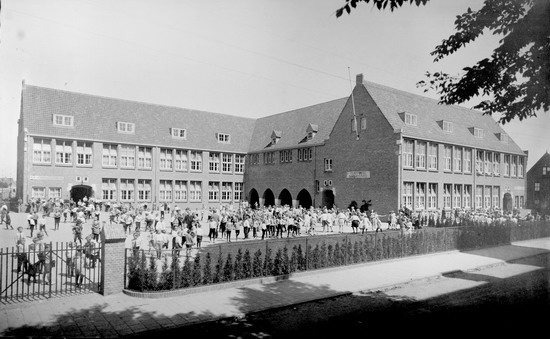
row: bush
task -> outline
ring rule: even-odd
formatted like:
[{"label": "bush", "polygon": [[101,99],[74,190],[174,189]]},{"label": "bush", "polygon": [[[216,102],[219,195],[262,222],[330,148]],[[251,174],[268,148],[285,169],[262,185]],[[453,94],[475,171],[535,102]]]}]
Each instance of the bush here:
[{"label": "bush", "polygon": [[271,253],[272,251],[269,247],[268,249],[267,247],[266,252],[264,259],[263,268],[263,272],[264,276],[271,276],[274,268],[273,260],[271,257]]},{"label": "bush", "polygon": [[300,244],[299,243],[297,251],[298,263],[298,268],[296,268],[300,271],[304,271],[307,269],[306,266],[306,259],[302,250],[302,248]]},{"label": "bush", "polygon": [[223,267],[224,263],[222,254],[220,249],[220,252],[218,256],[217,264],[216,265],[215,270],[212,281],[214,282],[212,283],[218,283],[223,281]]},{"label": "bush", "polygon": [[355,241],[353,245],[353,249],[352,262],[354,263],[358,263],[361,261],[360,248],[359,242]]},{"label": "bush", "polygon": [[292,254],[290,259],[289,268],[289,273],[297,272],[299,264],[298,253],[298,248],[297,246],[293,246]]},{"label": "bush", "polygon": [[263,269],[262,267],[263,265],[261,257],[262,255],[261,250],[258,249],[255,253],[254,255],[252,273],[254,278],[255,277],[261,277],[263,274]]},{"label": "bush", "polygon": [[243,279],[243,254],[241,248],[239,248],[236,256],[235,259],[233,267],[233,272],[234,280],[238,280]]},{"label": "bush", "polygon": [[311,257],[310,266],[311,268],[316,269],[321,267],[321,252],[319,246],[319,244],[318,243],[312,251],[311,250],[311,246],[310,249]]},{"label": "bush", "polygon": [[272,275],[276,276],[284,274],[283,263],[283,253],[281,248],[279,248],[276,253],[274,261],[274,267],[272,271]]},{"label": "bush", "polygon": [[249,249],[246,249],[243,259],[242,264],[242,276],[245,280],[252,277],[252,260]]},{"label": "bush", "polygon": [[283,274],[289,274],[290,272],[290,259],[288,254],[288,250],[286,246],[283,248],[282,259],[282,268]]},{"label": "bush", "polygon": [[187,258],[186,257],[182,270],[181,283],[180,283],[182,287],[187,287],[192,286],[192,268],[191,261]]},{"label": "bush", "polygon": [[213,282],[213,278],[211,268],[211,255],[209,251],[206,256],[205,262],[203,268],[203,284],[206,285],[210,284]]},{"label": "bush", "polygon": [[234,280],[233,263],[231,253],[228,253],[227,258],[225,262],[225,264],[223,268],[223,280],[221,281],[227,282],[232,281]]},{"label": "bush", "polygon": [[171,269],[173,273],[173,284],[174,284],[173,288],[177,288],[176,289],[181,287],[181,278],[182,272],[180,266],[180,264],[179,255],[176,255],[173,251],[172,256],[172,258]]},{"label": "bush", "polygon": [[332,244],[329,244],[327,248],[327,266],[330,267],[335,265],[335,256],[334,249]]},{"label": "bush", "polygon": [[[140,264],[139,255],[133,255],[128,258],[128,275],[127,273],[128,281],[127,288],[131,290],[142,291],[141,279]],[[132,252],[128,251],[127,254]]]},{"label": "bush", "polygon": [[[147,291],[153,291],[157,290],[157,278],[158,276],[156,262],[156,257],[153,255],[149,257],[149,264],[147,268],[144,272],[144,284],[143,288]],[[169,267],[165,261],[162,268],[162,276],[168,271],[167,267]],[[161,289],[166,285],[163,281],[158,288]]]},{"label": "bush", "polygon": [[202,283],[202,270],[200,256],[200,254],[201,253],[197,252],[194,259],[193,265],[192,278],[191,280],[192,286],[200,286]]},{"label": "bush", "polygon": [[320,254],[319,252],[320,257],[320,261],[319,266],[321,268],[327,267],[327,247],[325,242],[323,242],[320,248]]},{"label": "bush", "polygon": [[335,247],[334,245],[334,265],[338,266],[343,265],[343,261],[342,254],[339,243],[336,243]]}]

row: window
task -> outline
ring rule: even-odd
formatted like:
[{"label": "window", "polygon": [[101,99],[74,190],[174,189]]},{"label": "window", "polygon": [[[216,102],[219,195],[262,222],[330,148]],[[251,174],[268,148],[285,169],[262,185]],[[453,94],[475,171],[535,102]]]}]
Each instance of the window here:
[{"label": "window", "polygon": [[453,132],[453,124],[452,122],[444,121],[443,120],[442,125],[443,131],[451,133]]},{"label": "window", "polygon": [[357,130],[357,122],[356,118],[352,118],[354,119],[351,119],[351,132],[356,132]]},{"label": "window", "polygon": [[34,199],[34,198],[38,198],[45,199],[46,195],[45,194],[45,187],[32,187],[31,197]]},{"label": "window", "polygon": [[152,169],[152,149],[148,147],[138,147],[138,168],[143,169]]},{"label": "window", "polygon": [[220,164],[220,154],[218,153],[209,152],[209,172],[219,172]]},{"label": "window", "polygon": [[517,171],[517,157],[515,156],[511,156],[511,176],[514,176],[515,178]]},{"label": "window", "polygon": [[53,117],[53,125],[56,126],[73,127],[74,125],[74,117],[72,116],[66,115],[54,114]]},{"label": "window", "polygon": [[508,135],[504,133],[499,133],[499,137],[500,141],[504,143],[508,143]]},{"label": "window", "polygon": [[138,200],[141,201],[151,201],[151,180],[147,180],[141,179],[139,180],[138,181]]},{"label": "window", "polygon": [[314,137],[316,133],[312,131],[308,131],[310,132],[307,132],[307,140],[312,140]]},{"label": "window", "polygon": [[451,195],[452,185],[450,184],[444,184],[443,187],[443,206],[446,210],[447,209],[451,208]]},{"label": "window", "polygon": [[104,144],[103,147],[102,159],[102,163],[103,167],[116,167],[117,165],[117,147],[116,145]]},{"label": "window", "polygon": [[540,184],[539,182],[535,182],[534,187],[534,191],[540,191]]},{"label": "window", "polygon": [[187,151],[185,150],[179,150],[179,149],[175,151],[175,170],[178,171],[188,171],[188,160]]},{"label": "window", "polygon": [[234,183],[234,201],[241,201],[242,197],[243,183]]},{"label": "window", "polygon": [[186,139],[186,131],[185,129],[177,128],[171,128],[171,136],[174,138],[182,139]]},{"label": "window", "polygon": [[417,116],[414,114],[409,113],[405,113],[405,122],[407,125],[416,126],[417,126]]},{"label": "window", "polygon": [[177,180],[175,181],[174,192],[174,197],[175,201],[187,201],[187,182],[185,181]]},{"label": "window", "polygon": [[496,176],[500,176],[500,154],[498,153],[494,153],[493,158],[493,174]]},{"label": "window", "polygon": [[510,174],[510,155],[504,155],[504,176],[509,176]]},{"label": "window", "polygon": [[483,186],[476,186],[476,208],[482,208],[483,206]]},{"label": "window", "polygon": [[483,174],[483,160],[484,158],[483,151],[477,151],[476,154],[476,173],[481,174]]},{"label": "window", "polygon": [[520,156],[518,158],[518,177],[523,177],[524,175],[524,158]]},{"label": "window", "polygon": [[492,207],[495,208],[499,208],[500,206],[500,187],[496,186],[494,186],[492,192]]},{"label": "window", "polygon": [[462,148],[456,147],[455,146],[453,154],[454,166],[454,171],[457,172],[462,172]]},{"label": "window", "polygon": [[172,181],[170,180],[160,180],[159,189],[159,200],[162,201],[171,201],[172,199]]},{"label": "window", "polygon": [[515,196],[514,201],[514,208],[517,208],[515,209],[519,208],[519,196]]},{"label": "window", "polygon": [[61,187],[50,187],[48,190],[48,198],[53,199],[60,199],[61,197]]},{"label": "window", "polygon": [[292,161],[292,150],[287,150],[283,151],[280,151],[280,163],[291,163]]},{"label": "window", "polygon": [[492,154],[493,156],[492,152],[485,152],[485,174],[490,175],[492,174]]},{"label": "window", "polygon": [[452,199],[452,204],[453,208],[459,208],[461,207],[462,199],[462,186],[458,184],[455,184],[454,187]]},{"label": "window", "polygon": [[488,209],[491,208],[491,201],[492,187],[490,186],[485,186],[484,195],[484,208]]},{"label": "window", "polygon": [[437,184],[435,183],[430,183],[428,186],[428,209],[436,209],[437,207]]},{"label": "window", "polygon": [[424,183],[416,183],[415,198],[415,208],[418,209],[425,209],[426,186],[426,184]]},{"label": "window", "polygon": [[217,138],[218,142],[226,143],[230,143],[230,134],[222,133],[217,133]]},{"label": "window", "polygon": [[233,155],[231,154],[223,153],[222,158],[222,172],[225,173],[231,173],[232,171],[232,161]]},{"label": "window", "polygon": [[438,145],[436,144],[429,143],[428,150],[428,168],[431,170],[437,170],[438,168]]},{"label": "window", "polygon": [[524,196],[520,196],[519,208],[523,208],[525,207],[524,202]]},{"label": "window", "polygon": [[471,173],[471,164],[472,150],[470,149],[464,149],[463,160],[463,169],[465,173]]},{"label": "window", "polygon": [[302,149],[298,149],[298,161],[311,161],[312,159],[312,148],[300,148]]},{"label": "window", "polygon": [[103,200],[112,201],[116,200],[116,189],[117,191],[116,183],[116,179],[113,179],[105,178],[103,179],[102,180],[102,194]]},{"label": "window", "polygon": [[413,166],[413,148],[414,142],[411,140],[404,140],[403,145],[403,167],[410,168],[414,167]]},{"label": "window", "polygon": [[117,131],[120,133],[134,134],[135,130],[135,125],[134,123],[124,122],[117,122]]},{"label": "window", "polygon": [[51,164],[51,140],[47,139],[34,139],[33,148],[33,163]]},{"label": "window", "polygon": [[198,172],[202,172],[202,152],[200,151],[191,151],[191,171]]},{"label": "window", "polygon": [[120,197],[121,201],[129,201],[134,200],[134,179],[120,179]]},{"label": "window", "polygon": [[251,154],[250,156],[249,154],[251,164],[254,165],[260,164],[259,163],[259,154]]},{"label": "window", "polygon": [[56,152],[56,161],[55,159],[56,164],[68,165],[72,164],[72,155],[73,151],[72,146],[72,142],[70,141],[66,141],[58,140],[57,139],[55,148]]},{"label": "window", "polygon": [[360,126],[361,130],[366,130],[367,128],[367,121],[366,117],[361,117],[360,122]]},{"label": "window", "polygon": [[403,206],[412,209],[413,186],[413,182],[404,182],[403,185],[402,202]]},{"label": "window", "polygon": [[160,149],[160,169],[163,170],[172,170],[173,164],[173,153],[171,149]]},{"label": "window", "polygon": [[478,138],[482,138],[484,137],[484,133],[483,129],[478,128],[474,128],[474,136]]},{"label": "window", "polygon": [[135,146],[126,146],[122,145],[121,147],[120,145],[120,167],[123,168],[135,168],[135,153],[136,149]]},{"label": "window", "polygon": [[333,164],[332,159],[326,158],[324,160],[324,171],[327,172],[332,172],[333,166]]},{"label": "window", "polygon": [[452,169],[452,148],[453,147],[445,145],[447,146],[444,146],[444,170],[447,171],[451,171]]},{"label": "window", "polygon": [[191,181],[189,187],[189,197],[190,201],[201,201],[202,197],[202,191],[201,182],[199,181]]},{"label": "window", "polygon": [[418,168],[422,169],[426,168],[426,142],[417,142],[416,149],[416,168]]},{"label": "window", "polygon": [[235,173],[239,173],[240,174],[244,173],[245,157],[245,155],[239,155],[235,154],[234,158],[235,162]]},{"label": "window", "polygon": [[77,165],[87,166],[91,166],[92,164],[92,144],[90,143],[78,142],[77,145]]},{"label": "window", "polygon": [[[273,164],[274,162],[274,152],[267,152],[263,154],[264,162],[264,164]],[[300,156],[300,151],[299,154]]]},{"label": "window", "polygon": [[232,183],[230,182],[222,182],[221,199],[222,201],[227,202],[232,200],[233,194]]},{"label": "window", "polygon": [[467,209],[471,208],[472,185],[464,185],[463,198],[463,208]]},{"label": "window", "polygon": [[546,175],[547,175],[548,171],[547,167],[542,167],[543,173],[541,174]]}]

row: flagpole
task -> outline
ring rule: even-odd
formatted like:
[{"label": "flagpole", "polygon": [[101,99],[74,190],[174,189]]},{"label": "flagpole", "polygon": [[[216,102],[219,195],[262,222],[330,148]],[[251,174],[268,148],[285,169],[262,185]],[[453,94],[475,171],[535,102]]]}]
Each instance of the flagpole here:
[{"label": "flagpole", "polygon": [[351,79],[350,71],[350,67],[348,67],[348,75],[350,86],[351,93],[352,105],[354,119],[354,123],[356,134],[356,140],[359,140],[359,136],[358,131],[359,127],[357,123],[356,113],[355,109],[354,100],[353,89]]}]

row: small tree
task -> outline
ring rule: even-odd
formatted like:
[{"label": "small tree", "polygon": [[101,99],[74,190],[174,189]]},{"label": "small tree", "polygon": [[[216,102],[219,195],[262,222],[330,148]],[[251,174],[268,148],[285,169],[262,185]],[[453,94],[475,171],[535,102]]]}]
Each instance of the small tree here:
[{"label": "small tree", "polygon": [[242,275],[244,279],[248,279],[252,277],[252,260],[249,249],[246,249],[244,255],[242,265]]},{"label": "small tree", "polygon": [[327,247],[325,242],[323,242],[320,248],[320,268],[328,267],[327,266]]},{"label": "small tree", "polygon": [[231,254],[232,253],[228,253],[227,258],[225,264],[223,268],[223,281],[226,282],[233,281],[234,279],[233,264],[233,260]]},{"label": "small tree", "polygon": [[181,287],[181,278],[182,272],[181,270],[179,256],[174,253],[173,252],[172,258],[171,269],[173,273],[173,275],[172,279],[174,283],[173,287],[177,289]]},{"label": "small tree", "polygon": [[356,241],[355,241],[353,245],[353,254],[352,259],[353,257],[353,263],[358,263],[361,261],[360,246],[360,242]]},{"label": "small tree", "polygon": [[283,253],[281,248],[279,248],[276,253],[274,261],[274,267],[272,273],[274,276],[282,275],[284,271],[283,270]]},{"label": "small tree", "polygon": [[[145,271],[144,280],[144,289],[148,291],[154,291],[158,289],[156,288],[162,289],[164,288],[163,283],[157,285],[157,279],[158,275],[157,271],[156,258],[155,256],[149,256],[149,263],[148,267]],[[167,263],[163,263],[162,270],[162,275],[167,275],[164,273],[168,271],[168,267]]]},{"label": "small tree", "polygon": [[283,274],[289,274],[290,272],[290,260],[287,247],[286,246],[283,248],[282,263],[282,268]]},{"label": "small tree", "polygon": [[205,261],[203,268],[203,284],[207,285],[212,283],[213,279],[211,268],[211,260],[212,260],[210,252],[207,252],[206,258]]},{"label": "small tree", "polygon": [[262,255],[261,250],[258,249],[255,253],[254,255],[253,264],[253,270],[252,268],[253,273],[253,277],[261,277],[263,274],[263,264],[261,256]]},{"label": "small tree", "polygon": [[335,247],[334,245],[334,265],[339,266],[343,264],[343,259],[342,257],[339,243],[336,243]]},{"label": "small tree", "polygon": [[202,271],[200,254],[198,251],[195,256],[193,264],[192,281],[192,286],[198,286],[202,284]]},{"label": "small tree", "polygon": [[220,251],[218,257],[218,259],[215,267],[215,271],[213,277],[213,283],[216,283],[223,282],[223,270],[224,262],[222,254],[220,249]]},{"label": "small tree", "polygon": [[304,271],[307,269],[306,264],[306,259],[303,252],[300,244],[299,243],[297,252],[298,260],[298,270],[300,271]]},{"label": "small tree", "polygon": [[321,251],[319,245],[318,243],[313,250],[312,252],[310,246],[311,260],[310,266],[315,269],[320,268],[321,266]]},{"label": "small tree", "polygon": [[138,255],[133,255],[128,257],[128,274],[127,272],[128,280],[128,284],[127,288],[131,290],[141,291],[141,287],[140,274],[139,263],[140,263]]},{"label": "small tree", "polygon": [[188,287],[192,285],[192,268],[191,261],[186,258],[182,269],[181,286],[184,287]]},{"label": "small tree", "polygon": [[243,254],[241,248],[239,248],[237,254],[235,258],[233,269],[234,278],[235,280],[239,280],[243,278]]},{"label": "small tree", "polygon": [[298,248],[297,246],[293,246],[292,254],[290,259],[289,268],[289,272],[292,273],[297,271],[298,269],[299,262],[298,255]]},{"label": "small tree", "polygon": [[269,248],[267,248],[266,251],[265,258],[264,256],[264,261],[263,272],[264,276],[268,276],[272,275],[274,265],[273,260],[271,257],[271,252],[273,251]]},{"label": "small tree", "polygon": [[327,266],[329,266],[330,267],[335,265],[335,258],[334,249],[332,244],[330,244],[329,246],[328,244],[327,259]]}]

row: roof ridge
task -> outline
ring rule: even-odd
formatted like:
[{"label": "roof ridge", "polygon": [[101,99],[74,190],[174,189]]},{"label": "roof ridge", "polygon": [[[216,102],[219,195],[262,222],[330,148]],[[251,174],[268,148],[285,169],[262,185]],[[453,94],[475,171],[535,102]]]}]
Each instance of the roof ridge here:
[{"label": "roof ridge", "polygon": [[290,110],[283,112],[273,114],[264,116],[264,117],[257,118],[257,120],[267,118],[289,113],[304,109],[310,108],[316,106],[318,106],[326,104],[345,99],[346,99],[347,101],[348,97],[344,97],[336,99],[335,99],[320,103],[302,107]]}]

